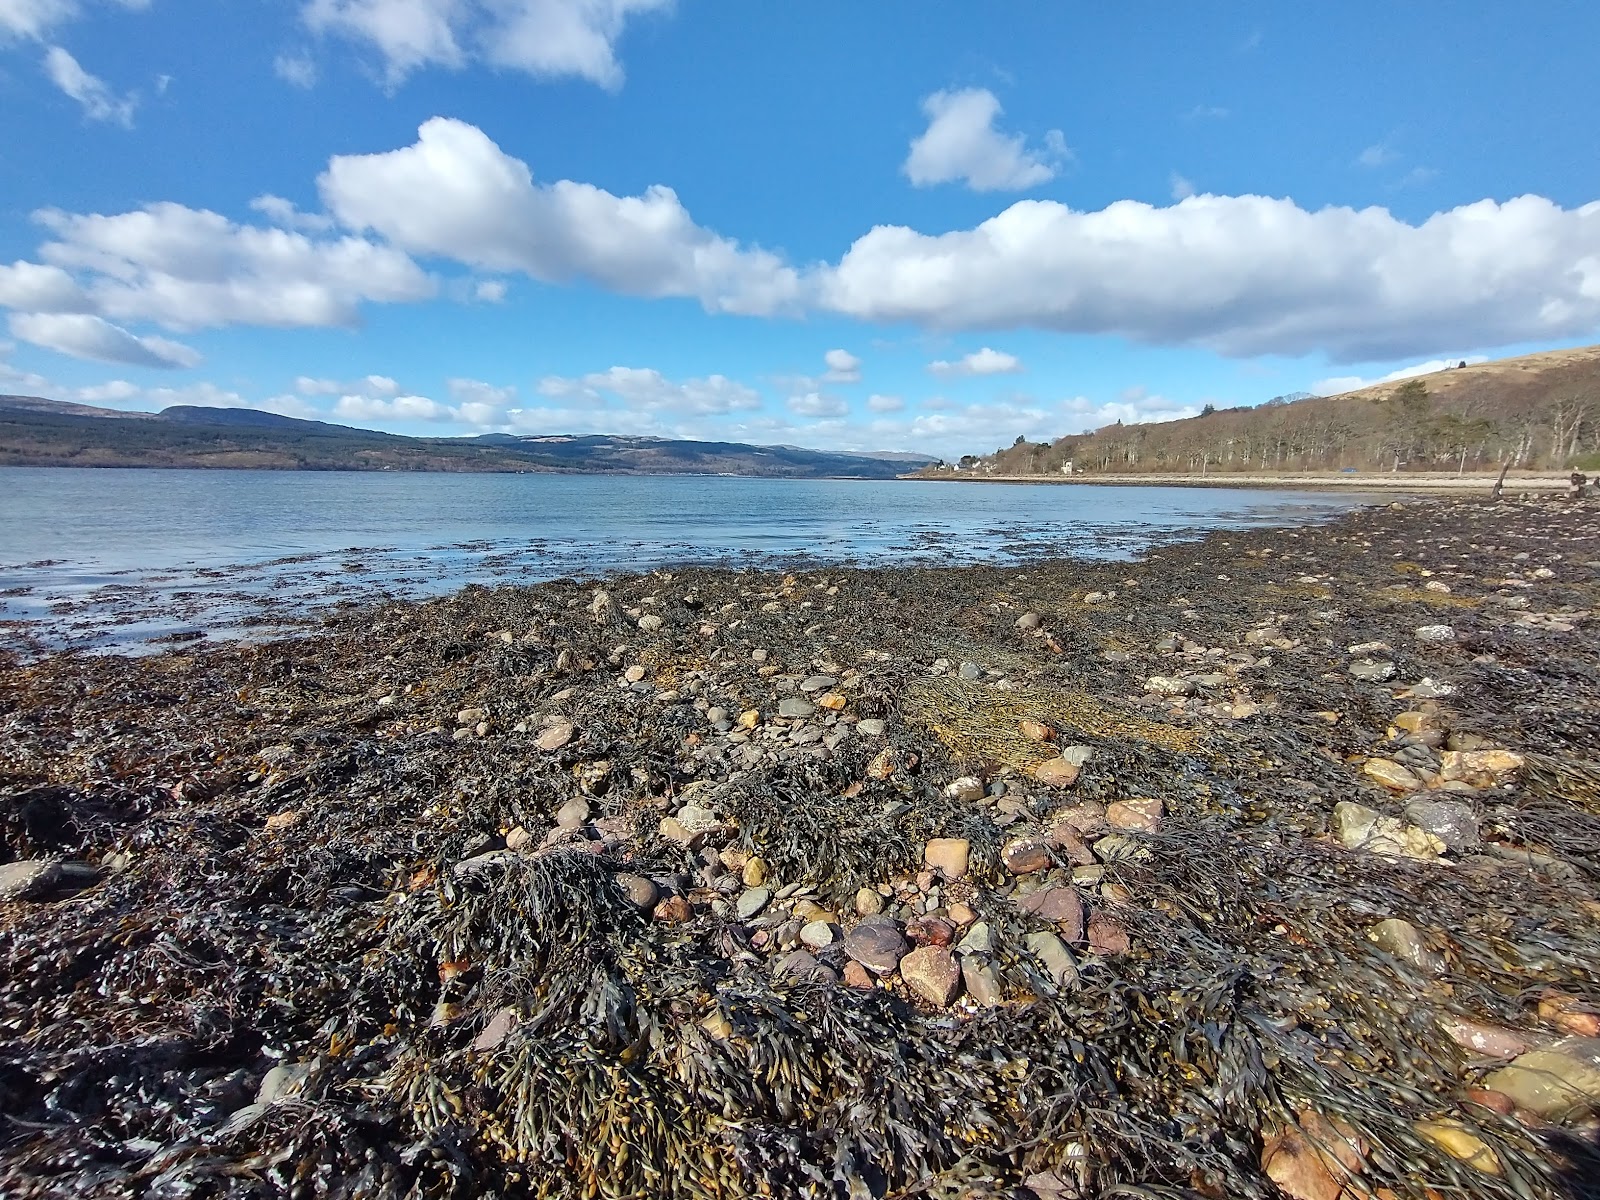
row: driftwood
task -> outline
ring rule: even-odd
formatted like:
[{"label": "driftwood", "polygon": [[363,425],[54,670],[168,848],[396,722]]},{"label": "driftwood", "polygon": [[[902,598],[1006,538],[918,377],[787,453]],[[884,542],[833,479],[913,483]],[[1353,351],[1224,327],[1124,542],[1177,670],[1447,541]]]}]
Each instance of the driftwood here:
[{"label": "driftwood", "polygon": [[1491,498],[1497,501],[1502,499],[1502,492],[1504,481],[1510,466],[1509,460],[1503,464],[1498,477],[1494,485]]}]

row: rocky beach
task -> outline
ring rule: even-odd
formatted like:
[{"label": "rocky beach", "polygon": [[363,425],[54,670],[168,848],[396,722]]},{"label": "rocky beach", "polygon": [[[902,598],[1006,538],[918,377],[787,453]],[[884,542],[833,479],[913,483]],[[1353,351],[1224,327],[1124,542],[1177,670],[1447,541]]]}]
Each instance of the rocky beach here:
[{"label": "rocky beach", "polygon": [[0,658],[0,1189],[7,1197],[915,1197],[1516,1200],[1600,1196],[1600,506],[1554,497],[1448,497],[1367,506],[1315,526],[1221,530],[1126,562],[1071,560],[936,568],[703,569],[492,588],[329,611],[310,632],[256,643],[178,647],[141,658],[66,652]]}]

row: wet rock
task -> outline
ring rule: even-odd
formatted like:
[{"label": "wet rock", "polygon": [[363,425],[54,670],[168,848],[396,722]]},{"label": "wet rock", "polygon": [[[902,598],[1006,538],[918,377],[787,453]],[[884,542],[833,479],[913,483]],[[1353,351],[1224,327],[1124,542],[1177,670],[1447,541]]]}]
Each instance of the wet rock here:
[{"label": "wet rock", "polygon": [[960,970],[965,992],[979,1005],[992,1008],[1002,1004],[1003,992],[997,975],[993,967],[973,955],[961,959]]},{"label": "wet rock", "polygon": [[1078,980],[1078,971],[1075,959],[1065,944],[1053,933],[1040,931],[1027,935],[1023,942],[1027,951],[1037,959],[1058,986],[1073,986]]},{"label": "wet rock", "polygon": [[1043,920],[1057,922],[1068,940],[1075,942],[1082,939],[1085,927],[1085,910],[1081,897],[1075,888],[1067,885],[1049,884],[1021,897],[1018,901],[1020,911]]},{"label": "wet rock", "polygon": [[977,664],[967,661],[961,663],[958,671],[959,677],[963,680],[971,682],[979,680],[984,672]]},{"label": "wet rock", "polygon": [[753,888],[761,887],[768,882],[769,869],[765,860],[757,855],[746,860],[741,869],[741,881],[746,887]]},{"label": "wet rock", "polygon": [[1419,798],[1409,800],[1405,808],[1405,817],[1409,823],[1436,837],[1451,851],[1459,853],[1472,851],[1480,845],[1478,820],[1471,806],[1463,802]]},{"label": "wet rock", "polygon": [[575,726],[569,721],[559,721],[549,725],[535,738],[535,745],[541,750],[549,752],[561,749],[571,741],[575,734]]},{"label": "wet rock", "polygon": [[1436,681],[1425,677],[1402,693],[1403,697],[1409,699],[1443,699],[1455,695],[1457,688],[1449,683]]},{"label": "wet rock", "polygon": [[915,944],[920,945],[949,946],[954,939],[954,928],[951,923],[938,917],[927,915],[909,922],[906,928],[906,937]]},{"label": "wet rock", "polygon": [[942,872],[946,878],[955,880],[964,878],[968,872],[970,848],[969,840],[961,838],[935,838],[928,841],[925,848],[925,861],[928,867]]},{"label": "wet rock", "polygon": [[990,954],[994,948],[994,941],[990,926],[985,922],[977,922],[971,926],[956,947],[958,952],[964,954]]},{"label": "wet rock", "polygon": [[1038,782],[1047,786],[1064,788],[1072,786],[1076,782],[1081,769],[1079,764],[1064,757],[1058,757],[1039,764],[1034,770],[1033,775]]},{"label": "wet rock", "polygon": [[762,911],[772,899],[772,890],[766,887],[756,887],[745,890],[738,898],[735,908],[736,914],[740,920],[749,920]]},{"label": "wet rock", "polygon": [[1461,1121],[1449,1118],[1419,1121],[1414,1124],[1414,1131],[1422,1138],[1452,1157],[1485,1174],[1500,1175],[1501,1167],[1497,1154],[1485,1141],[1474,1133]]},{"label": "wet rock", "polygon": [[0,865],[0,902],[43,899],[52,893],[60,881],[61,873],[58,863],[42,860],[26,860]]},{"label": "wet rock", "polygon": [[1127,931],[1121,923],[1102,913],[1097,913],[1089,919],[1086,929],[1086,935],[1090,948],[1096,953],[1109,956],[1128,954],[1131,949],[1131,940]]},{"label": "wet rock", "polygon": [[929,945],[911,951],[899,963],[900,974],[910,988],[925,999],[941,1007],[950,1004],[959,993],[961,985],[961,972],[949,950],[943,946]]},{"label": "wet rock", "polygon": [[881,916],[865,918],[847,932],[844,941],[844,950],[849,957],[878,974],[883,975],[893,972],[908,949],[908,945],[893,921]]},{"label": "wet rock", "polygon": [[1024,718],[1018,722],[1019,732],[1031,741],[1038,742],[1046,742],[1054,740],[1056,732],[1052,727],[1042,722],[1029,718]]},{"label": "wet rock", "polygon": [[473,1050],[482,1053],[489,1053],[498,1048],[510,1034],[517,1024],[518,1014],[514,1008],[506,1007],[496,1011],[488,1023],[470,1045]]},{"label": "wet rock", "polygon": [[1422,787],[1422,780],[1406,767],[1389,759],[1373,758],[1365,762],[1362,769],[1365,776],[1389,790],[1400,792],[1416,791]]},{"label": "wet rock", "polygon": [[1339,1200],[1349,1175],[1331,1154],[1321,1150],[1298,1128],[1290,1127],[1269,1137],[1264,1141],[1261,1161],[1264,1172],[1290,1200]]},{"label": "wet rock", "polygon": [[1020,875],[1046,870],[1053,865],[1054,859],[1050,849],[1046,843],[1031,839],[1010,842],[1003,851],[1002,858],[1006,868],[1011,874]]},{"label": "wet rock", "polygon": [[1408,826],[1393,817],[1385,816],[1365,806],[1346,801],[1334,805],[1333,830],[1340,843],[1349,849],[1362,850],[1390,857],[1410,857],[1426,861],[1435,858],[1445,850],[1445,844],[1438,838],[1415,826]]},{"label": "wet rock", "polygon": [[259,1087],[255,1103],[263,1105],[273,1105],[301,1095],[309,1084],[315,1069],[313,1063],[288,1063],[275,1066],[266,1073]]},{"label": "wet rock", "polygon": [[822,920],[813,920],[804,925],[800,931],[800,940],[808,949],[819,951],[832,945],[835,940],[834,929],[829,922]]},{"label": "wet rock", "polygon": [[1481,749],[1459,750],[1447,749],[1440,754],[1440,775],[1445,781],[1465,783],[1472,787],[1489,788],[1510,781],[1524,766],[1525,761],[1522,755],[1502,749]]},{"label": "wet rock", "polygon": [[659,898],[659,889],[653,881],[641,875],[630,873],[620,873],[613,878],[628,900],[639,909],[648,911],[654,908]]},{"label": "wet rock", "polygon": [[1439,1026],[1456,1044],[1483,1057],[1509,1060],[1526,1053],[1534,1048],[1534,1041],[1525,1033],[1451,1014],[1439,1018]]},{"label": "wet rock", "polygon": [[575,798],[566,802],[557,812],[556,823],[562,829],[572,831],[578,830],[588,823],[591,814],[589,804],[583,798]]},{"label": "wet rock", "polygon": [[1351,676],[1362,681],[1379,682],[1391,679],[1396,671],[1394,663],[1382,660],[1362,659],[1351,663],[1347,669]]},{"label": "wet rock", "polygon": [[1390,918],[1379,922],[1368,931],[1367,938],[1379,948],[1428,975],[1439,975],[1444,969],[1444,961],[1427,946],[1419,930],[1409,922],[1396,918]]},{"label": "wet rock", "polygon": [[663,898],[653,909],[653,919],[657,922],[670,925],[683,924],[692,919],[693,914],[691,905],[686,897],[679,895]]},{"label": "wet rock", "polygon": [[1106,808],[1106,822],[1115,829],[1155,833],[1165,810],[1162,801],[1155,798],[1137,798],[1113,803]]},{"label": "wet rock", "polygon": [[945,797],[961,802],[969,803],[981,800],[985,794],[984,786],[980,780],[972,776],[964,776],[955,780],[944,789]]},{"label": "wet rock", "polygon": [[1594,1111],[1600,1106],[1600,1039],[1568,1037],[1549,1047],[1531,1050],[1486,1077],[1483,1086],[1510,1096],[1519,1109],[1548,1120],[1562,1121]]}]

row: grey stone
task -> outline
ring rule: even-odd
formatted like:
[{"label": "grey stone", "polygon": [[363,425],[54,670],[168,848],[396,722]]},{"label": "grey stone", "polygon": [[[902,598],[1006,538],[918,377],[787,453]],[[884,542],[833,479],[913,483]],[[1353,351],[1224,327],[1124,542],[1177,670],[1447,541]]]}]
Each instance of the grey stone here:
[{"label": "grey stone", "polygon": [[1349,664],[1348,673],[1353,677],[1364,681],[1377,682],[1387,681],[1395,675],[1395,667],[1392,662],[1369,659],[1362,659]]},{"label": "grey stone", "polygon": [[961,975],[966,992],[979,1004],[985,1007],[996,1007],[1002,1002],[1003,994],[997,975],[992,966],[975,957],[969,956],[961,961]]},{"label": "grey stone", "polygon": [[1058,986],[1070,986],[1076,984],[1079,976],[1075,959],[1068,948],[1054,933],[1038,932],[1027,935],[1024,941],[1026,949],[1042,964]]},{"label": "grey stone", "polygon": [[885,732],[886,722],[880,719],[870,718],[859,721],[856,727],[859,735],[872,737],[880,736]]},{"label": "grey stone", "polygon": [[784,718],[795,719],[801,719],[808,718],[816,712],[816,706],[810,702],[800,697],[792,696],[781,700],[779,706],[779,715]]},{"label": "grey stone", "polygon": [[740,896],[736,904],[736,913],[740,920],[748,920],[762,911],[772,898],[772,890],[764,886],[745,890]]},{"label": "grey stone", "polygon": [[959,666],[959,675],[961,679],[968,681],[976,681],[982,677],[982,669],[976,664],[966,660]]},{"label": "grey stone", "polygon": [[590,819],[590,806],[583,798],[575,798],[565,803],[557,812],[556,823],[560,828],[571,831],[580,830]]},{"label": "grey stone", "polygon": [[1404,816],[1412,824],[1439,838],[1449,850],[1459,852],[1471,851],[1480,845],[1478,820],[1470,805],[1463,802],[1416,798],[1407,803]]},{"label": "grey stone", "polygon": [[0,902],[38,899],[48,895],[60,880],[60,869],[57,863],[39,860],[26,860],[0,865]]},{"label": "grey stone", "polygon": [[1419,627],[1415,631],[1415,636],[1419,641],[1430,642],[1445,642],[1455,640],[1456,634],[1453,628],[1447,625],[1430,625]]},{"label": "grey stone", "polygon": [[267,1072],[257,1092],[256,1104],[271,1105],[297,1096],[304,1091],[311,1078],[314,1068],[312,1063],[294,1063],[276,1065]]},{"label": "grey stone", "polygon": [[797,949],[785,955],[779,962],[776,971],[778,976],[792,978],[799,981],[832,983],[837,981],[837,976],[832,970],[819,962],[808,950]]},{"label": "grey stone", "polygon": [[993,937],[989,924],[981,921],[973,924],[955,948],[959,954],[987,954],[993,951]]},{"label": "grey stone", "polygon": [[820,675],[804,678],[800,685],[800,689],[805,692],[815,692],[827,690],[837,684],[837,680],[834,676]]},{"label": "grey stone", "polygon": [[1020,616],[1015,623],[1015,627],[1024,631],[1030,631],[1037,630],[1042,625],[1042,619],[1038,613],[1028,612]]},{"label": "grey stone", "polygon": [[833,944],[835,937],[833,928],[828,922],[817,920],[808,923],[801,928],[799,936],[801,942],[808,948],[814,951],[824,949]]}]

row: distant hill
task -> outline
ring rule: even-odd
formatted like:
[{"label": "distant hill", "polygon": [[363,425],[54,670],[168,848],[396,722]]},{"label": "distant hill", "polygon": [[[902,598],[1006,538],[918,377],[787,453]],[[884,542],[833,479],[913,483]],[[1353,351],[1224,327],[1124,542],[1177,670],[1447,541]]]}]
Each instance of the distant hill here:
[{"label": "distant hill", "polygon": [[966,456],[958,464],[925,472],[973,471],[1000,476],[1060,475],[1070,462],[1074,474],[1248,474],[1355,470],[1398,472],[1492,470],[1507,462],[1515,469],[1600,470],[1600,345],[1458,367],[1327,397],[1281,396],[1256,406],[1212,410],[1184,420],[1134,425],[1117,424],[1044,443],[1019,442],[985,456]]},{"label": "distant hill", "polygon": [[372,470],[666,474],[720,474],[768,477],[886,479],[933,462],[932,456],[874,456],[722,442],[683,441],[645,437],[488,435],[458,438],[416,438],[245,409],[175,406],[158,413],[133,413],[25,396],[0,396],[0,466],[164,467],[231,469]]}]

